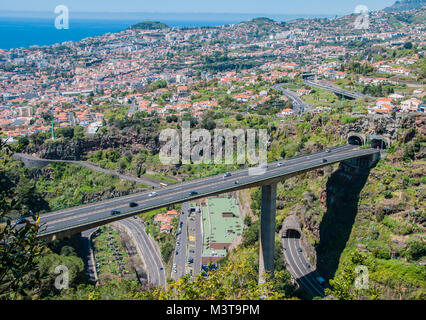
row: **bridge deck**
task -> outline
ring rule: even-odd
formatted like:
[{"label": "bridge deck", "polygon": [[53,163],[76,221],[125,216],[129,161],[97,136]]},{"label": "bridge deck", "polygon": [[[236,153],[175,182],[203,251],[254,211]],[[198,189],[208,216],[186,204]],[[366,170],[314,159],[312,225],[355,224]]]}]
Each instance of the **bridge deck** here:
[{"label": "bridge deck", "polygon": [[[53,235],[62,233],[71,234],[139,214],[144,212],[174,204],[177,204],[223,193],[274,183],[294,176],[309,171],[350,159],[373,155],[380,152],[375,149],[361,149],[356,146],[348,145],[331,150],[329,153],[323,152],[284,161],[280,164],[277,162],[268,164],[268,168],[263,173],[261,169],[256,172],[251,168],[240,170],[232,173],[231,177],[225,178],[221,175],[201,179],[180,184],[176,184],[160,189],[156,189],[157,195],[149,197],[149,192],[139,193],[75,207],[41,215],[40,224],[45,226],[39,231],[39,237],[49,237]],[[129,202],[135,202],[139,205],[133,208],[129,206]],[[121,214],[111,215],[111,210],[119,210]],[[198,194],[188,195],[191,190],[195,190]],[[325,158],[327,162],[323,162]]]}]

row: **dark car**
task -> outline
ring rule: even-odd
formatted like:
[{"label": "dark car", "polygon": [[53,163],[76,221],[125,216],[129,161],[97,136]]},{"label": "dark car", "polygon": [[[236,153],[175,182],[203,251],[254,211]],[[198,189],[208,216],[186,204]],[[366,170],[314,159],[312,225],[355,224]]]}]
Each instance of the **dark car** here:
[{"label": "dark car", "polygon": [[196,195],[199,193],[197,191],[193,191],[193,190],[189,192],[190,197],[191,196]]},{"label": "dark car", "polygon": [[230,177],[232,174],[230,172],[226,172],[228,173],[225,173],[223,177],[226,178],[226,177]]},{"label": "dark car", "polygon": [[122,213],[120,211],[116,210],[111,210],[111,215],[116,215]]},{"label": "dark car", "polygon": [[298,248],[298,252],[302,252],[302,249],[300,248]]},{"label": "dark car", "polygon": [[323,158],[322,161],[324,163],[328,162],[327,161],[327,159]]},{"label": "dark car", "polygon": [[331,150],[330,149],[326,149],[326,153],[331,153]]},{"label": "dark car", "polygon": [[130,202],[129,205],[131,207],[137,207],[138,205],[138,203],[134,202]]},{"label": "dark car", "polygon": [[22,217],[18,219],[17,218],[16,223],[17,225],[26,223],[27,219],[24,217]]}]

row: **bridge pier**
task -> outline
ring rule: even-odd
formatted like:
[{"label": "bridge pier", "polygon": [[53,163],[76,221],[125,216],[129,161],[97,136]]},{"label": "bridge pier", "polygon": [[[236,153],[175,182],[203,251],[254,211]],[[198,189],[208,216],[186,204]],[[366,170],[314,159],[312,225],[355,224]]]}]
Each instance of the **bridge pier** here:
[{"label": "bridge pier", "polygon": [[261,193],[261,216],[260,231],[259,270],[259,283],[265,283],[265,273],[273,276],[274,268],[274,257],[275,229],[276,207],[276,194],[277,184],[273,182],[273,184],[262,186]]}]

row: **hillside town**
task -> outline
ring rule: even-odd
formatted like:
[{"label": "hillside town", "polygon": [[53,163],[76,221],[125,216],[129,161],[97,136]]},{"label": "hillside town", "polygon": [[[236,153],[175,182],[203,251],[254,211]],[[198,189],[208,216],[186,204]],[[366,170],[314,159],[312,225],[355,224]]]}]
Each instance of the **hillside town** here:
[{"label": "hillside town", "polygon": [[273,90],[273,85],[278,83],[291,84],[298,97],[311,106],[307,112],[320,113],[333,109],[332,99],[320,98],[321,90],[312,88],[301,82],[301,75],[311,73],[328,85],[364,93],[367,97],[357,102],[353,113],[386,115],[395,112],[424,112],[425,52],[424,25],[424,10],[412,10],[413,22],[405,22],[397,13],[373,12],[369,14],[370,23],[367,30],[356,28],[356,15],[327,19],[302,19],[279,23],[266,18],[258,18],[248,22],[217,27],[189,28],[171,28],[165,25],[154,28],[145,28],[143,23],[119,32],[88,38],[78,42],[69,42],[48,46],[0,50],[0,126],[3,131],[3,139],[13,141],[19,137],[39,132],[54,132],[56,127],[83,126],[88,134],[94,134],[112,118],[123,117],[179,117],[187,113],[198,119],[204,111],[225,109],[256,110],[266,104],[278,104],[277,117],[296,116],[292,99]]}]

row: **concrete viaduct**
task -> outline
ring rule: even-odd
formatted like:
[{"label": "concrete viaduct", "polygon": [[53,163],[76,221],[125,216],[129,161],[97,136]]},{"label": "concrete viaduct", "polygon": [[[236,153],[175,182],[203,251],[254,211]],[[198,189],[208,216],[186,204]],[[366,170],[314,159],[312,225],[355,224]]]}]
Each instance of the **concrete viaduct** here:
[{"label": "concrete viaduct", "polygon": [[[66,236],[152,210],[175,204],[181,203],[224,193],[260,186],[261,190],[261,212],[259,268],[259,281],[264,281],[263,273],[273,273],[274,267],[274,251],[277,183],[284,180],[306,172],[341,162],[350,162],[352,166],[371,167],[380,159],[381,151],[377,148],[384,145],[383,141],[377,145],[378,137],[373,140],[372,147],[360,148],[366,140],[362,134],[354,133],[347,138],[350,144],[313,154],[298,157],[268,164],[267,168],[260,174],[255,174],[248,168],[231,173],[230,178],[219,175],[156,189],[155,196],[146,192],[125,196],[48,213],[41,215],[40,221],[41,229],[38,236],[48,241],[60,237]],[[137,207],[129,206],[130,202],[137,203]]]}]

